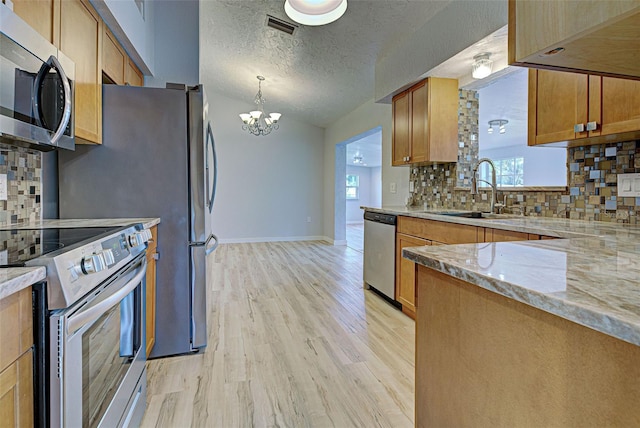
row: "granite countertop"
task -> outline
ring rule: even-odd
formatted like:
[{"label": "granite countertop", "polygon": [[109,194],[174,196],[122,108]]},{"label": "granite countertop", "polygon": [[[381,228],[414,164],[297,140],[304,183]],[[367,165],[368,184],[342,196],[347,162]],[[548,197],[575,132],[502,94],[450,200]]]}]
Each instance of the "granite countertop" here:
[{"label": "granite countertop", "polygon": [[[107,218],[103,219],[74,219],[52,220],[43,220],[17,225],[9,225],[4,227],[0,227],[0,229],[22,229],[45,228],[63,228],[96,227],[125,226],[136,223],[142,223],[145,228],[149,228],[160,223],[160,218]],[[46,271],[44,267],[21,267],[17,268],[0,268],[0,300],[33,284],[45,279],[46,275]]]},{"label": "granite countertop", "polygon": [[640,346],[640,227],[631,225],[574,220],[512,216],[498,219],[475,219],[451,217],[399,207],[366,208],[366,210],[493,228],[568,238],[563,239],[415,247],[404,249],[403,256],[417,263],[444,273],[627,342]]},{"label": "granite countertop", "polygon": [[145,228],[153,227],[161,222],[161,218],[104,218],[102,219],[44,219],[33,222],[24,223],[19,225],[9,225],[5,227],[0,227],[0,229],[13,229],[56,228],[98,227],[125,226],[136,223],[142,223]]},{"label": "granite countertop", "polygon": [[18,268],[10,268],[0,269],[0,300],[8,296],[34,284],[45,279],[46,277],[46,271],[44,267],[22,267]]}]

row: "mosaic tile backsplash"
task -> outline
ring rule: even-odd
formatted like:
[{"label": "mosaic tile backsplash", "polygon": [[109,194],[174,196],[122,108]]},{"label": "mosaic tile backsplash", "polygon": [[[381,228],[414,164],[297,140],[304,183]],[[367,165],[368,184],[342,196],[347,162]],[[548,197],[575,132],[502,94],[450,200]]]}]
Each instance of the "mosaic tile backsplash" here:
[{"label": "mosaic tile backsplash", "polygon": [[[568,175],[568,191],[537,191],[499,190],[497,194],[497,200],[506,202],[507,208],[504,212],[522,213],[532,216],[579,219],[594,221],[617,222],[636,224],[640,223],[640,197],[617,197],[617,173],[640,173],[640,140],[581,147],[568,149],[569,170]],[[453,186],[457,181],[457,169],[455,164],[438,164],[425,166],[415,166],[411,168],[410,179],[413,183],[412,204],[418,206],[426,205],[431,208],[474,210],[488,211],[490,203],[490,191],[481,190],[478,195],[470,195],[469,190]]]},{"label": "mosaic tile backsplash", "polygon": [[0,226],[5,226],[11,224],[17,224],[41,219],[41,154],[27,149],[0,144],[0,174],[7,174],[7,201],[0,201]]}]

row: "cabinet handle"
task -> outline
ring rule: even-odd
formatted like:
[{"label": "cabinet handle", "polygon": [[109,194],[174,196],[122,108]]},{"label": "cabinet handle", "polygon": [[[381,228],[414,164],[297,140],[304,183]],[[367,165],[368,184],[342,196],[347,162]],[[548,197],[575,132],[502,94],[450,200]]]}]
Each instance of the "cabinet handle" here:
[{"label": "cabinet handle", "polygon": [[586,130],[589,131],[593,131],[597,129],[597,122],[595,121],[591,122],[588,122],[586,126]]},{"label": "cabinet handle", "polygon": [[585,128],[585,125],[583,124],[578,124],[574,125],[574,132],[577,133],[584,132]]}]

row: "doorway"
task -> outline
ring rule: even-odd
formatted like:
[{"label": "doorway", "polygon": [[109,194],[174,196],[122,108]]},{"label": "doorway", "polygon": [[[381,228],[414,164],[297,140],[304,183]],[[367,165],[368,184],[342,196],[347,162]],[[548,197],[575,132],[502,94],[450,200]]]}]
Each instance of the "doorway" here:
[{"label": "doorway", "polygon": [[382,158],[382,127],[377,127],[337,145],[336,150],[336,189],[340,183],[344,190],[336,193],[336,230],[344,230],[346,245],[357,251],[363,252],[363,211],[360,206],[377,207],[381,206],[382,200],[382,178],[381,174]]}]

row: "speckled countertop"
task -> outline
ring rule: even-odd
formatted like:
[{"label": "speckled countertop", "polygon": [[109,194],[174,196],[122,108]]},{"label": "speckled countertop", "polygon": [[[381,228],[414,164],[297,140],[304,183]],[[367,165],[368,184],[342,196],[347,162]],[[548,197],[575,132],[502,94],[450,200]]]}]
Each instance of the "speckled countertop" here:
[{"label": "speckled countertop", "polygon": [[[45,220],[13,226],[0,227],[2,229],[62,228],[85,227],[97,227],[124,226],[136,223],[142,223],[145,228],[149,228],[160,223],[160,218],[107,218],[105,219],[76,219],[54,220]],[[21,267],[19,268],[0,268],[0,299],[6,297],[46,278],[46,271],[44,267]]]},{"label": "speckled countertop", "polygon": [[142,223],[145,228],[153,227],[161,222],[161,218],[105,218],[103,219],[45,219],[34,222],[25,223],[18,225],[0,227],[0,229],[23,229],[46,228],[70,228],[93,227],[98,227],[125,226],[137,223]]},{"label": "speckled countertop", "polygon": [[404,249],[403,256],[412,261],[521,302],[633,344],[640,346],[640,226],[573,220],[512,216],[495,219],[476,219],[452,217],[401,207],[384,207],[365,210],[478,226],[560,237],[564,239],[417,247]]}]

